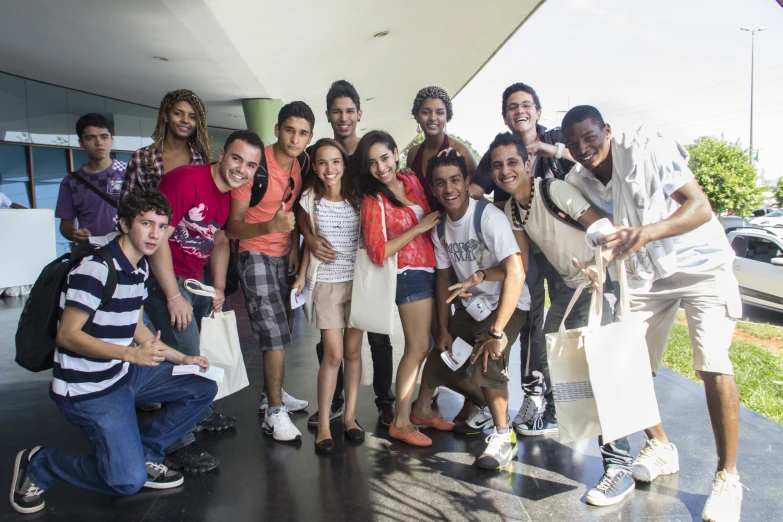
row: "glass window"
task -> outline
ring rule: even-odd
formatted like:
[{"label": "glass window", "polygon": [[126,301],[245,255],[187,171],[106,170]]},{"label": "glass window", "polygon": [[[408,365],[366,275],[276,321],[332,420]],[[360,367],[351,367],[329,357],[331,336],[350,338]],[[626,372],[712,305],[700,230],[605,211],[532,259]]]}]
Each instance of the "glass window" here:
[{"label": "glass window", "polygon": [[32,143],[51,145],[68,146],[69,142],[69,137],[66,96],[66,89],[29,80],[25,80],[26,85],[28,126]]},{"label": "glass window", "polygon": [[78,137],[76,133],[76,122],[83,116],[89,113],[98,113],[104,115],[111,121],[111,114],[106,114],[105,103],[105,98],[91,94],[67,89],[66,91],[67,111],[68,109],[67,118],[69,146],[74,147],[79,147]]},{"label": "glass window", "polygon": [[[35,187],[36,208],[56,209],[60,183],[67,172],[66,149],[33,147],[32,151]],[[70,251],[70,242],[61,235],[59,231],[60,219],[55,218],[55,234],[57,246],[57,257]]]},{"label": "glass window", "polygon": [[744,256],[745,252],[745,248],[747,243],[747,238],[743,236],[736,236],[732,241],[731,245],[734,251],[737,256]]},{"label": "glass window", "polygon": [[112,154],[114,158],[127,164],[130,160],[130,159],[132,153],[122,152],[117,152]]},{"label": "glass window", "polygon": [[780,248],[775,242],[765,239],[752,237],[749,238],[747,251],[745,257],[752,260],[765,263],[771,263],[771,259],[777,257],[782,257],[783,255]]},{"label": "glass window", "polygon": [[111,99],[106,99],[106,111],[114,115],[114,145],[113,150],[126,151],[134,151],[140,148],[142,139],[140,109],[143,109],[138,105]]},{"label": "glass window", "polygon": [[141,128],[141,144],[139,148],[152,144],[152,139],[151,137],[156,127],[158,116],[158,109],[140,106]]},{"label": "glass window", "polygon": [[25,88],[25,79],[0,73],[0,140],[14,142],[29,142]]},{"label": "glass window", "polygon": [[21,145],[14,145],[0,144],[0,192],[4,193],[13,202],[26,207],[30,209],[31,205],[29,194],[29,181],[25,150],[25,146]]}]

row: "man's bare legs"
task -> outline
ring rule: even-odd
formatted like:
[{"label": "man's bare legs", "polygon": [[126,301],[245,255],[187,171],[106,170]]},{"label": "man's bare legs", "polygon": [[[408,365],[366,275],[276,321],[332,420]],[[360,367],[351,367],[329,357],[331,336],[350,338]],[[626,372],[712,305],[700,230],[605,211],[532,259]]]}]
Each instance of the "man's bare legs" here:
[{"label": "man's bare legs", "polygon": [[739,425],[739,394],[734,376],[701,371],[697,373],[704,383],[708,407],[716,445],[718,460],[717,471],[725,470],[731,474],[738,474],[736,466],[737,460]]},{"label": "man's bare legs", "polygon": [[[472,383],[469,377],[462,380],[447,384],[445,386],[458,393],[466,398],[465,404],[475,404],[479,406],[486,406],[486,400],[481,388]],[[426,372],[424,372],[417,399],[413,405],[412,412],[417,416],[429,420],[433,419],[437,416],[431,407],[431,401],[422,399],[422,398],[431,397],[434,389],[428,385],[426,378]],[[440,361],[434,361],[431,363],[428,360],[429,365]]]},{"label": "man's bare legs", "polygon": [[[495,389],[482,387],[481,390],[491,413],[496,427],[504,428],[508,428],[508,389]],[[480,368],[474,368],[474,371],[480,371]]]},{"label": "man's bare legs", "polygon": [[269,402],[269,407],[278,407],[283,405],[282,398],[282,386],[284,373],[285,357],[285,349],[278,350],[267,350],[263,352],[264,364],[264,386]]}]

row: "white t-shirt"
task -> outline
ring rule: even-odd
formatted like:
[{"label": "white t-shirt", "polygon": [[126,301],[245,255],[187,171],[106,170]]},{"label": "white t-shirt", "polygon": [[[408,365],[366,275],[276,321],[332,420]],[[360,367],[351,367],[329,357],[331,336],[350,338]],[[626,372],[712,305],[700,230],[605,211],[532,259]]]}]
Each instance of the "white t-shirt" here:
[{"label": "white t-shirt", "polygon": [[[337,258],[333,263],[321,263],[318,268],[316,279],[320,281],[333,283],[351,281],[353,277],[359,239],[360,227],[360,211],[345,201],[335,202],[322,198],[314,206],[315,216],[315,231],[317,235],[327,240],[336,252]],[[310,193],[309,191],[301,196],[300,203],[304,209],[309,215],[308,198]]]},{"label": "white t-shirt", "polygon": [[[511,225],[512,230],[524,230],[562,277],[567,286],[575,288],[588,279],[581,270],[573,266],[571,259],[576,258],[582,261],[594,258],[594,251],[590,249],[584,241],[585,233],[556,219],[547,208],[542,193],[541,178],[536,178],[535,183],[535,195],[532,203],[531,214],[524,226],[514,220],[512,214],[512,204],[518,207],[520,220],[524,221],[526,213],[513,198],[506,201],[505,214]],[[560,209],[568,213],[571,218],[578,220],[591,206],[576,188],[563,181],[555,180],[550,183],[550,194],[553,201]]]},{"label": "white t-shirt", "polygon": [[[713,214],[708,222],[689,232],[672,238],[677,256],[677,266],[679,271],[693,273],[707,271],[732,261],[734,253],[716,216]],[[670,196],[695,177],[688,166],[687,159],[682,156],[675,141],[659,138],[650,141],[645,150],[645,164],[649,162],[656,165],[660,178],[667,205],[667,217],[671,215],[681,206]],[[599,213],[613,221],[613,207],[612,184],[625,177],[625,173],[617,173],[617,162],[614,162],[612,178],[605,187],[593,173],[578,164],[567,175],[566,180],[580,191]],[[616,149],[613,138],[613,154]]]},{"label": "white t-shirt", "polygon": [[0,209],[7,209],[11,207],[12,201],[6,195],[1,192],[0,193]]},{"label": "white t-shirt", "polygon": [[408,207],[413,211],[416,216],[418,222],[420,223],[424,217],[424,210],[421,206],[417,205],[412,205]]},{"label": "white t-shirt", "polygon": [[[471,198],[465,215],[457,221],[453,221],[444,214],[446,220],[444,233],[445,241],[438,237],[437,227],[432,229],[432,236],[438,269],[453,268],[459,280],[464,280],[481,268],[493,268],[508,256],[519,253],[519,248],[508,221],[502,211],[491,205],[487,205],[482,216],[481,228],[486,246],[479,241],[474,228],[474,217],[477,201]],[[487,281],[469,289],[473,296],[485,296],[492,310],[497,308],[503,285],[503,281]],[[517,307],[523,310],[530,310],[530,294],[525,283]],[[463,299],[463,303],[466,307],[470,301]]]}]

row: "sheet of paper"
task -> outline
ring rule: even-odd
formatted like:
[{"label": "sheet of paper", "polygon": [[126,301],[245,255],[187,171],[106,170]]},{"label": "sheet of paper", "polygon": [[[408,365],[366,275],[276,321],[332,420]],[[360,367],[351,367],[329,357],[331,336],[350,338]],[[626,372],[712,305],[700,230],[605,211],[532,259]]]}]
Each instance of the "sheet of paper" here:
[{"label": "sheet of paper", "polygon": [[214,381],[219,383],[223,383],[224,373],[224,369],[210,364],[209,370],[205,370],[201,367],[197,365],[177,365],[173,367],[172,375],[176,376],[181,375],[194,374]]},{"label": "sheet of paper", "polygon": [[451,354],[447,351],[442,353],[441,357],[451,370],[455,371],[461,367],[472,353],[473,347],[459,337],[453,341]]},{"label": "sheet of paper", "polygon": [[301,295],[296,294],[297,290],[292,288],[291,295],[291,308],[292,310],[302,306],[307,302],[307,296],[309,291],[305,288]]},{"label": "sheet of paper", "polygon": [[106,245],[116,237],[119,235],[119,232],[112,232],[104,236],[93,236],[89,237],[89,243],[92,244],[101,246]]}]

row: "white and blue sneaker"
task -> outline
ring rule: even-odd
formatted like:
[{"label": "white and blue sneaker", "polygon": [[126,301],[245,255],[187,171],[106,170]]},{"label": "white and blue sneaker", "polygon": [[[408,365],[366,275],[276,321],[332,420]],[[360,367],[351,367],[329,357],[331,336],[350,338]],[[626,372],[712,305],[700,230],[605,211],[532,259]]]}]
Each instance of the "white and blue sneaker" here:
[{"label": "white and blue sneaker", "polygon": [[616,504],[620,502],[635,490],[635,482],[631,472],[622,468],[614,467],[609,467],[595,486],[586,494],[586,502],[591,505],[598,506],[608,506]]},{"label": "white and blue sneaker", "polygon": [[554,407],[550,406],[546,406],[544,410],[535,414],[527,423],[519,425],[515,428],[516,432],[524,436],[537,436],[557,433],[559,430]]}]

